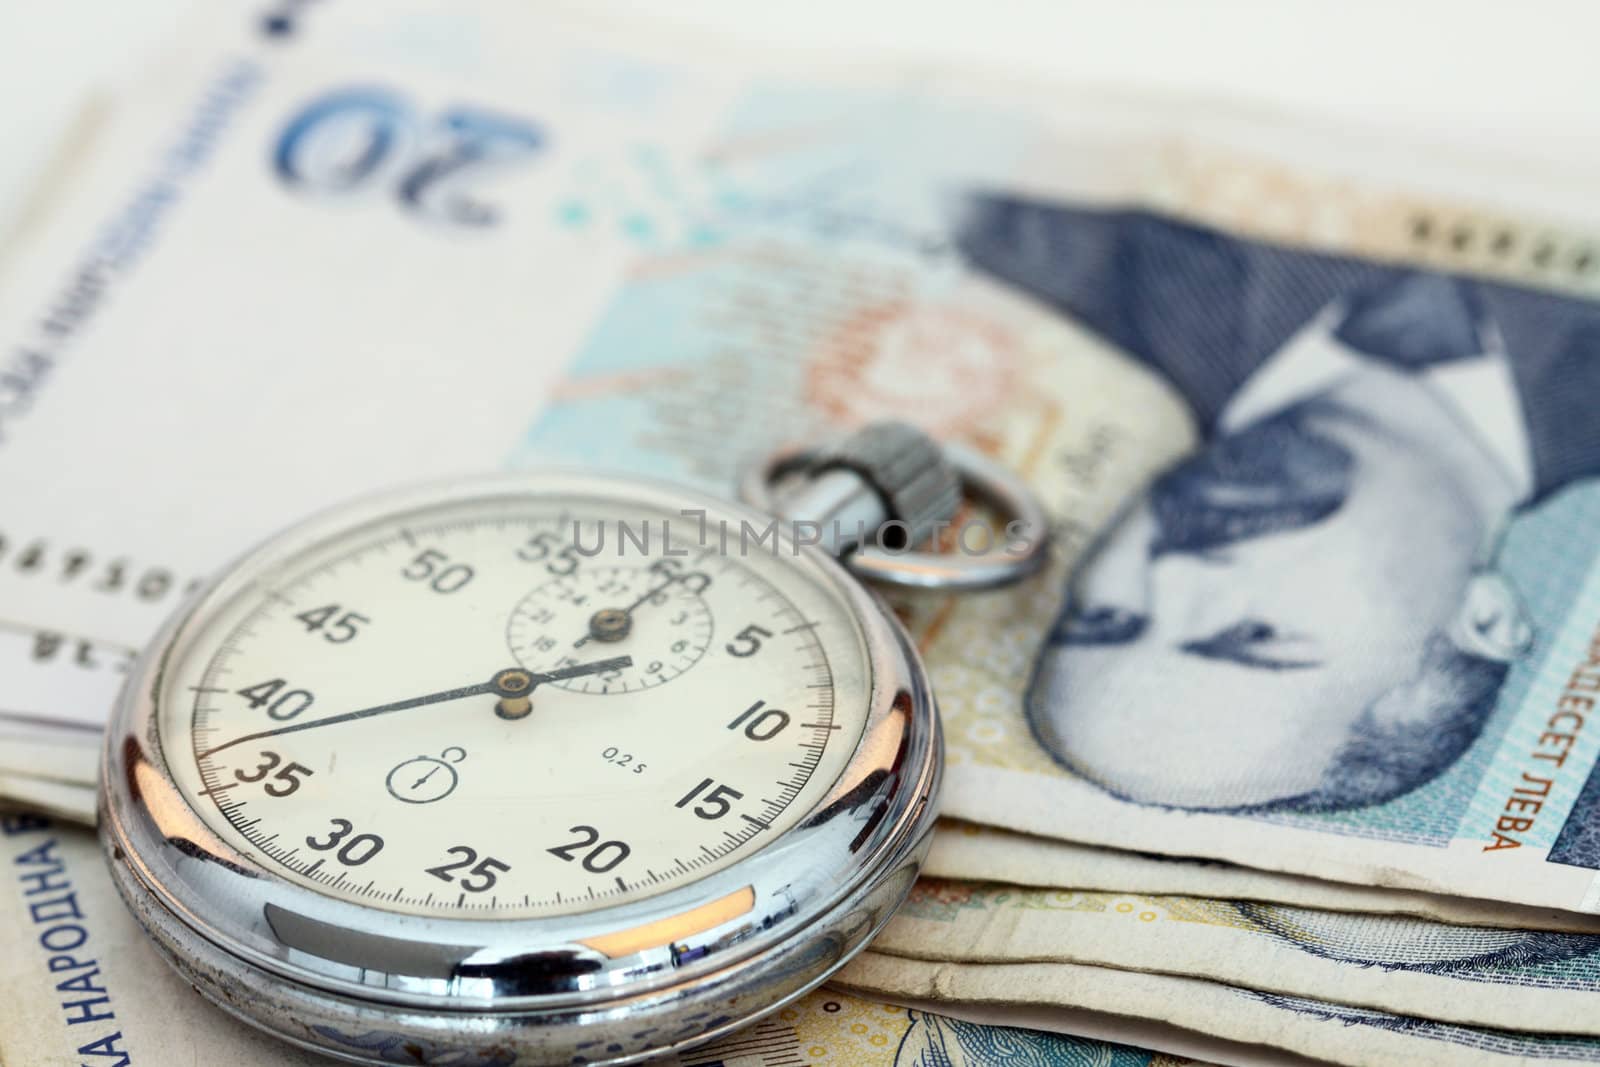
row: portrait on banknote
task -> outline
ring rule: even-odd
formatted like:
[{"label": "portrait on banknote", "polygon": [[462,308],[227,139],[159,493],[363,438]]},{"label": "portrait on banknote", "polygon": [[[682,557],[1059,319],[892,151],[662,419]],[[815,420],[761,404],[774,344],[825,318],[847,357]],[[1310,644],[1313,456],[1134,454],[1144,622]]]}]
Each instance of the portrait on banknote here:
[{"label": "portrait on banknote", "polygon": [[1205,436],[1200,449],[1160,474],[1086,559],[1041,650],[1025,703],[1036,740],[1066,768],[1122,799],[1173,808],[1240,813],[1330,813],[1388,803],[1445,773],[1480,736],[1514,664],[1538,642],[1541,632],[1500,563],[1507,526],[1575,482],[1600,472],[1600,428],[1577,407],[1596,381],[1600,315],[1591,304],[1507,285],[1261,243],[1146,213],[978,194],[965,204],[960,243],[973,266],[1046,302],[1165,376],[1188,401]]},{"label": "portrait on banknote", "polygon": [[909,1010],[910,1027],[896,1051],[893,1067],[980,1067],[985,1064],[1006,1063],[1059,1067],[1109,1067],[1120,1060],[1139,1062],[1138,1056],[1125,1055],[1117,1048],[1042,1032],[984,1025],[916,1010]]},{"label": "portrait on banknote", "polygon": [[[1316,957],[1391,971],[1411,971],[1488,982],[1514,980],[1524,984],[1557,986],[1572,983],[1571,969],[1589,969],[1600,950],[1600,937],[1586,934],[1449,925],[1385,915],[1358,916],[1237,900],[1229,904],[1251,928],[1265,932],[1279,942]],[[1572,966],[1555,977],[1553,965],[1564,962]]]}]

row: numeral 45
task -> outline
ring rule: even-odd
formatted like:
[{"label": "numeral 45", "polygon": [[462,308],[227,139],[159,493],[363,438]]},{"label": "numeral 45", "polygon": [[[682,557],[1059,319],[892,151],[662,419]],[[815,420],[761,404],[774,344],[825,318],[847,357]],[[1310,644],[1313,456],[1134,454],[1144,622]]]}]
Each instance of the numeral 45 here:
[{"label": "numeral 45", "polygon": [[335,603],[298,613],[294,617],[305,625],[308,632],[320,632],[323,639],[331,643],[343,644],[352,640],[360,633],[360,627],[370,623],[371,619],[359,613],[342,609],[341,605]]}]

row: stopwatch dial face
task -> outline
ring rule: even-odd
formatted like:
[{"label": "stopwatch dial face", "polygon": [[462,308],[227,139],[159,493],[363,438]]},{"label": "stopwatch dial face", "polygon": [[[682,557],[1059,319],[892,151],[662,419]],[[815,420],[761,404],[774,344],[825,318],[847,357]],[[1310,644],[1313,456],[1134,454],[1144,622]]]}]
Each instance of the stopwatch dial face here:
[{"label": "stopwatch dial face", "polygon": [[776,840],[829,791],[860,741],[870,700],[871,669],[863,633],[848,601],[768,540],[722,550],[716,526],[634,504],[578,497],[491,497],[418,509],[347,529],[273,568],[213,610],[180,650],[158,714],[163,746],[179,787],[210,827],[269,872],[370,906],[419,914],[498,918],[579,912],[657,894],[720,870]]}]

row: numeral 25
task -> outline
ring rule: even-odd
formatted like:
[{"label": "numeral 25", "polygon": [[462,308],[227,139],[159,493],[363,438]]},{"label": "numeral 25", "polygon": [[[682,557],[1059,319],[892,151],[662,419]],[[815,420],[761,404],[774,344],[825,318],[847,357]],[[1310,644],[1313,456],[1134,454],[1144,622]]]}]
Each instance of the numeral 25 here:
[{"label": "numeral 25", "polygon": [[457,845],[446,849],[447,855],[460,856],[460,859],[425,869],[426,873],[447,882],[455,881],[455,872],[467,867],[471,868],[467,875],[462,877],[459,884],[464,891],[476,893],[487,891],[497,883],[497,873],[507,873],[511,869],[509,865],[493,857],[485,857],[480,860],[475,849],[464,845]]}]

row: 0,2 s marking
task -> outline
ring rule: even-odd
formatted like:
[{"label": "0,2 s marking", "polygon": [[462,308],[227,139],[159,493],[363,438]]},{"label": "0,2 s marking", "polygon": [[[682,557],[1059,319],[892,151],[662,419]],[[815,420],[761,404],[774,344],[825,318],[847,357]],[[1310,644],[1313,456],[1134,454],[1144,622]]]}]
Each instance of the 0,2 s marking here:
[{"label": "0,2 s marking", "polygon": [[601,751],[602,758],[609,763],[622,768],[628,768],[635,774],[641,774],[645,772],[647,765],[642,762],[637,762],[633,754],[625,752],[614,746],[609,746]]}]

